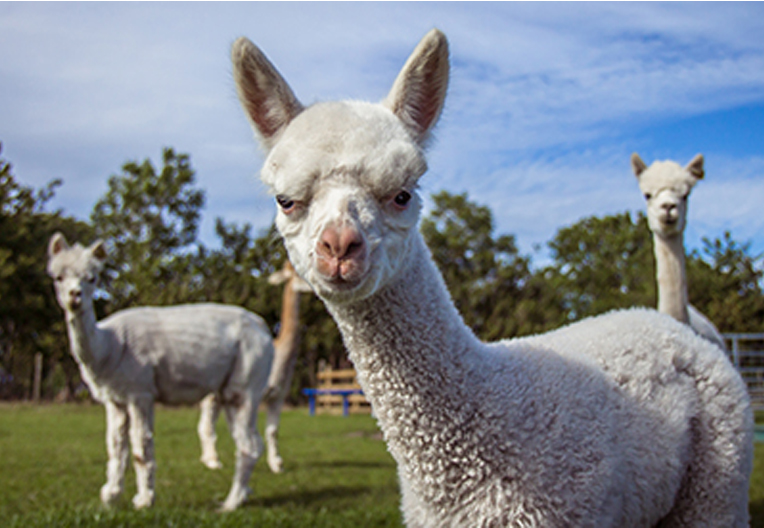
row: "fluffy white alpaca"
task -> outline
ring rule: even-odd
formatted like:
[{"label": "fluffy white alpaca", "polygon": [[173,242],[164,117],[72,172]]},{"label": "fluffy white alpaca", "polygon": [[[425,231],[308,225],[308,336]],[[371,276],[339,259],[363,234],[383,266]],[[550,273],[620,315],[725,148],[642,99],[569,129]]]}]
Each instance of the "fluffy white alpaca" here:
[{"label": "fluffy white alpaca", "polygon": [[196,403],[210,393],[215,393],[222,404],[237,448],[233,485],[222,507],[225,511],[235,509],[246,499],[250,475],[262,451],[262,441],[257,430],[257,407],[265,388],[273,357],[273,343],[267,327],[261,318],[238,307],[209,304],[156,308],[139,308],[120,311],[100,322],[96,321],[93,305],[93,296],[96,280],[107,256],[103,243],[99,241],[86,248],[78,244],[70,246],[61,234],[57,233],[50,239],[48,272],[54,280],[57,299],[64,311],[72,353],[94,398],[105,404],[107,421],[107,481],[100,491],[103,504],[112,504],[123,491],[129,439],[136,475],[137,493],[133,500],[135,508],[149,507],[154,501],[155,467],[153,440],[153,407],[155,402],[174,404]]},{"label": "fluffy white alpaca", "polygon": [[276,221],[296,270],[320,296],[337,323],[399,471],[404,519],[409,526],[640,527],[652,526],[739,527],[747,526],[747,491],[752,462],[752,414],[744,384],[721,350],[673,319],[651,310],[628,310],[590,319],[548,334],[490,344],[481,343],[460,318],[417,227],[421,202],[416,185],[427,168],[422,148],[441,111],[448,81],[448,47],[445,35],[434,29],[418,44],[381,105],[354,101],[321,103],[304,108],[267,58],[247,39],[236,40],[232,50],[235,80],[243,107],[268,153],[260,175],[279,203]]},{"label": "fluffy white alpaca", "polygon": [[[281,473],[283,469],[283,461],[278,452],[278,431],[281,410],[289,390],[299,349],[300,339],[299,314],[300,293],[311,291],[310,286],[296,274],[291,263],[287,260],[282,269],[272,274],[268,279],[269,283],[275,285],[284,284],[282,296],[282,308],[278,335],[274,340],[274,358],[266,390],[262,398],[266,406],[266,427],[265,431],[268,465],[272,472]],[[215,425],[219,411],[219,405],[217,397],[213,394],[203,400],[201,417],[199,423],[199,435],[202,442],[202,462],[213,470],[222,467],[215,446],[216,442]]]},{"label": "fluffy white alpaca", "polygon": [[658,292],[658,310],[671,316],[679,321],[690,325],[698,334],[726,350],[723,337],[711,322],[688,302],[688,295],[683,237],[687,219],[688,197],[693,187],[704,175],[704,157],[699,154],[684,168],[672,161],[656,161],[649,168],[635,152],[631,157],[632,169],[639,182],[640,189],[647,203],[647,212],[648,224],[653,236]]}]

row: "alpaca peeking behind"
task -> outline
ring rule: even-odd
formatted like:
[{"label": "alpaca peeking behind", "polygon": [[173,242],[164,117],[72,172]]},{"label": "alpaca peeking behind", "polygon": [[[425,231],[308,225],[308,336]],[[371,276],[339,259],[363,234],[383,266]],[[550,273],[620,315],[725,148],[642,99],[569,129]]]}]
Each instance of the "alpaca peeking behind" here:
[{"label": "alpaca peeking behind", "polygon": [[546,334],[488,344],[480,342],[459,316],[418,229],[421,203],[417,184],[427,169],[424,148],[444,105],[449,73],[448,40],[434,29],[423,38],[401,70],[387,97],[379,104],[354,101],[326,102],[304,107],[266,56],[245,37],[234,42],[232,53],[234,77],[242,106],[267,154],[260,176],[277,201],[276,223],[297,272],[308,281],[334,317],[399,471],[404,521],[410,527],[646,527],[650,526],[741,527],[748,525],[748,483],[752,465],[752,413],[744,384],[721,350],[670,317],[648,309],[621,310],[579,322]]}]

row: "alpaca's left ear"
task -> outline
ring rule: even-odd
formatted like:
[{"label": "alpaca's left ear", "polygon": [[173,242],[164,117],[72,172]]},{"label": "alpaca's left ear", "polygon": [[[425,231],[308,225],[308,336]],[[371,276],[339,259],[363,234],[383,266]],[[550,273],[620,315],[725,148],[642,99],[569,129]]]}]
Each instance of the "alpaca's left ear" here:
[{"label": "alpaca's left ear", "polygon": [[697,179],[702,179],[704,176],[704,158],[702,154],[697,154],[690,162],[685,169]]},{"label": "alpaca's left ear", "polygon": [[632,169],[636,177],[639,177],[647,168],[647,166],[637,153],[633,153],[631,156],[631,163]]},{"label": "alpaca's left ear", "polygon": [[108,256],[105,246],[105,243],[99,239],[90,246],[89,249],[92,255],[102,263],[105,262]]},{"label": "alpaca's left ear", "polygon": [[396,79],[388,95],[382,103],[396,115],[405,125],[417,143],[423,146],[439,117],[443,108],[448,84],[449,72],[449,54],[447,38],[440,30],[433,29],[422,39],[406,63]]}]

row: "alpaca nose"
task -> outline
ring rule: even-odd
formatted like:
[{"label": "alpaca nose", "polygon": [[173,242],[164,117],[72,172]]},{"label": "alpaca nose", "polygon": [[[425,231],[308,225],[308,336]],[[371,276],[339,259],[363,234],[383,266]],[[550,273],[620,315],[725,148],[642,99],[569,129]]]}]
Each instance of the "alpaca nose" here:
[{"label": "alpaca nose", "polygon": [[364,238],[357,228],[349,224],[343,224],[339,225],[333,224],[323,230],[316,245],[317,258],[316,263],[318,271],[324,276],[335,279],[350,280],[357,278],[363,273],[366,266],[366,255]]},{"label": "alpaca nose", "polygon": [[344,225],[340,227],[332,226],[327,227],[323,232],[319,240],[317,250],[320,255],[324,257],[340,260],[350,259],[360,253],[364,245],[363,239],[359,231],[353,227],[348,225]]}]

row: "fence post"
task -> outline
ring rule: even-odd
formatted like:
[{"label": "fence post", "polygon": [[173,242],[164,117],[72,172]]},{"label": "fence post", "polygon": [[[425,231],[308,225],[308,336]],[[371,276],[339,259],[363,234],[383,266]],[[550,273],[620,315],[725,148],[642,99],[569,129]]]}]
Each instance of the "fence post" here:
[{"label": "fence post", "polygon": [[34,357],[34,370],[33,393],[33,400],[35,403],[39,403],[41,398],[41,387],[42,377],[43,359],[43,355],[41,352],[37,352]]}]

